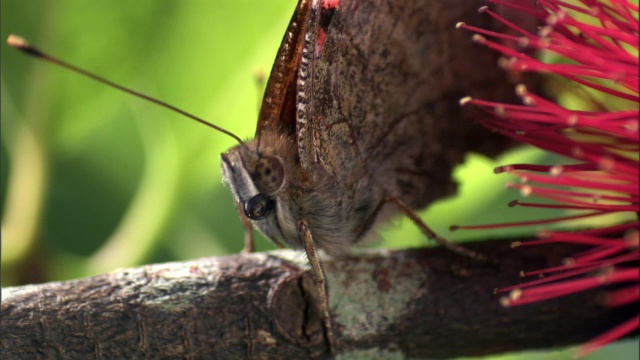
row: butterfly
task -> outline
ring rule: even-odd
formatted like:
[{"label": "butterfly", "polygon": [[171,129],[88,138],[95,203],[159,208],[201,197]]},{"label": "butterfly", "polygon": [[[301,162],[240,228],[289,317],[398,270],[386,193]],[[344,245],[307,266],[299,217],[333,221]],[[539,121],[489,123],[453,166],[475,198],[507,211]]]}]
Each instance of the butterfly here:
[{"label": "butterfly", "polygon": [[[433,4],[374,1],[363,5],[360,1],[300,0],[281,46],[266,89],[254,139],[233,148],[222,156],[223,170],[246,224],[251,224],[275,243],[305,250],[317,283],[327,331],[331,339],[331,325],[327,291],[319,249],[333,256],[345,255],[352,246],[364,241],[378,224],[402,213],[410,217],[428,236],[454,251],[473,257],[482,257],[435,235],[415,213],[437,199],[456,192],[451,172],[468,151],[490,148],[501,141],[472,124],[457,102],[463,95],[490,88],[503,74],[479,71],[468,63],[467,50],[454,46],[465,37],[452,31],[454,15],[442,21],[442,12],[433,12]],[[458,9],[452,11],[462,18],[467,14]],[[479,57],[477,63],[496,60]]]}]

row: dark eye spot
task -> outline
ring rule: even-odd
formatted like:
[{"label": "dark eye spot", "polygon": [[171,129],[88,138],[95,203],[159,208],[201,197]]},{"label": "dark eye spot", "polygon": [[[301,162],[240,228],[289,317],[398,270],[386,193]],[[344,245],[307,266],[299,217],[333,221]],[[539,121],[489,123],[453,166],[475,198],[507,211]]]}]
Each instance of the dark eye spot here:
[{"label": "dark eye spot", "polygon": [[260,220],[271,214],[275,208],[275,202],[272,198],[265,194],[258,194],[253,197],[247,202],[245,203],[244,210],[245,214],[252,220]]}]

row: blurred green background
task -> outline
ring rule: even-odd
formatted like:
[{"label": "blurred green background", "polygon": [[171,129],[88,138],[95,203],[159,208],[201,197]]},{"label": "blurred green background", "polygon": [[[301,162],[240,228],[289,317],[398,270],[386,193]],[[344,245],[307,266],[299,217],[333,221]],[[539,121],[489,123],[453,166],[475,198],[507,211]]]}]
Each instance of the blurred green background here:
[{"label": "blurred green background", "polygon": [[[229,192],[222,185],[219,154],[235,144],[232,139],[169,111],[44,62],[30,58],[2,44],[2,172],[4,249],[3,254],[3,285],[73,278],[145,263],[236,253],[243,247],[243,229]],[[256,78],[259,71],[267,75],[295,4],[291,1],[273,2],[258,9],[255,1],[142,1],[23,0],[2,2],[2,38],[13,32],[22,35],[43,50],[110,79],[180,107],[228,129],[246,139],[253,135],[261,91]],[[266,241],[259,241],[259,249],[271,248]]]},{"label": "blurred green background", "polygon": [[[1,54],[2,148],[1,157],[2,215],[2,286],[77,278],[143,264],[236,253],[244,246],[244,231],[229,192],[222,184],[219,155],[234,144],[234,140],[178,115],[52,65],[27,57],[3,44]],[[64,0],[1,0],[1,39],[12,33],[19,34],[44,51],[119,83],[167,102],[221,126],[246,139],[253,135],[262,91],[257,78],[268,73],[296,2],[292,0],[250,1],[169,0],[103,1]],[[436,231],[451,239],[469,239],[472,235],[464,232],[451,233],[446,229],[453,224],[475,224],[522,220],[524,211],[507,208],[506,203],[519,195],[502,189],[507,176],[493,176],[493,166],[517,161],[558,162],[532,149],[520,149],[493,162],[475,155],[456,173],[462,185],[459,198],[435,204],[422,215]],[[399,219],[382,231],[382,247],[402,248],[429,244],[408,220]],[[531,229],[517,228],[472,234],[475,238],[531,233]],[[612,346],[588,358],[623,358],[628,351]],[[525,358],[556,359],[572,357],[568,351],[551,354],[527,354]],[[269,242],[258,236],[257,251],[275,248]],[[547,210],[527,217],[544,218],[553,216]]]}]

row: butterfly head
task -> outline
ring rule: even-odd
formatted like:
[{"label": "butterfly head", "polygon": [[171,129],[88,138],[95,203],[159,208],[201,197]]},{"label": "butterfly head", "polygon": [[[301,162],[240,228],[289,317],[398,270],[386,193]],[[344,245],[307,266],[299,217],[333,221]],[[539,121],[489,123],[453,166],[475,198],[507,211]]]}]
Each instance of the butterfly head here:
[{"label": "butterfly head", "polygon": [[283,200],[286,196],[287,174],[286,170],[290,152],[284,151],[277,146],[271,146],[258,149],[258,141],[254,140],[237,146],[222,155],[222,161],[223,173],[225,180],[230,186],[235,199],[247,218],[251,220],[256,228],[278,245],[280,239],[286,239],[282,226],[282,222],[289,223],[290,214],[286,212],[288,207],[282,205]]}]

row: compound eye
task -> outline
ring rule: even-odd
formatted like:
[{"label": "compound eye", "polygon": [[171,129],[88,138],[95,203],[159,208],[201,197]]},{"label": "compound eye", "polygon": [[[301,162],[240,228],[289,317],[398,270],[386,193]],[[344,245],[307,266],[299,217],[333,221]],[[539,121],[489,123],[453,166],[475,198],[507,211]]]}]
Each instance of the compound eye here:
[{"label": "compound eye", "polygon": [[254,183],[259,192],[267,194],[274,194],[283,186],[285,178],[285,170],[283,162],[279,157],[273,156],[263,156],[256,165],[253,175]]},{"label": "compound eye", "polygon": [[260,220],[272,213],[275,208],[275,201],[269,196],[265,194],[258,194],[251,198],[245,205],[244,211],[247,216],[252,220]]}]

